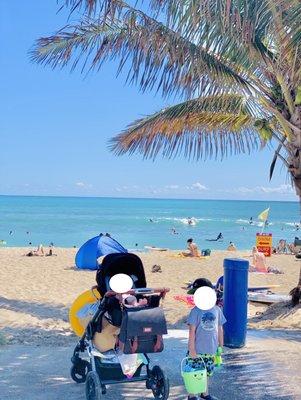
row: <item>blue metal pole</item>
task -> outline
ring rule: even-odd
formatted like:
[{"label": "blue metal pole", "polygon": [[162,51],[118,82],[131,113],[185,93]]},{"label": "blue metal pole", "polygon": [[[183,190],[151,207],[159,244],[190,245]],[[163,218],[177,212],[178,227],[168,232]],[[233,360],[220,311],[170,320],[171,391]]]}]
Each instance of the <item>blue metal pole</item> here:
[{"label": "blue metal pole", "polygon": [[224,259],[224,314],[227,320],[224,326],[224,346],[232,348],[239,348],[245,346],[247,327],[247,315],[248,293],[248,279],[249,261],[242,259]]}]

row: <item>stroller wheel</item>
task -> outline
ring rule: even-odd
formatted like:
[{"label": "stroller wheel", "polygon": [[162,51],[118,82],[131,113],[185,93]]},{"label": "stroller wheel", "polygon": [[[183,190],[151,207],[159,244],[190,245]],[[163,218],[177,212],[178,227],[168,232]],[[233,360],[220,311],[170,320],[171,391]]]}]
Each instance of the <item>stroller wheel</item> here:
[{"label": "stroller wheel", "polygon": [[84,383],[86,380],[87,375],[90,369],[90,364],[88,361],[79,359],[76,363],[77,364],[73,364],[70,371],[71,377],[76,383]]},{"label": "stroller wheel", "polygon": [[90,371],[87,376],[86,381],[86,400],[101,400],[102,387],[97,373],[94,371]]},{"label": "stroller wheel", "polygon": [[154,366],[151,371],[151,388],[155,399],[158,400],[167,400],[169,396],[169,381],[163,370],[158,366]]}]

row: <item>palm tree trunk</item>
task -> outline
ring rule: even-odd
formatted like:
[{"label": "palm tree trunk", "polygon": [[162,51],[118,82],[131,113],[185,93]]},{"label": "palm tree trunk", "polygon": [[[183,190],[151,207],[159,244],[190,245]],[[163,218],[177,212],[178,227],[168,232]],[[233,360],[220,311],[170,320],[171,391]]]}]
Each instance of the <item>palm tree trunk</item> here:
[{"label": "palm tree trunk", "polygon": [[289,145],[290,153],[287,161],[288,161],[289,166],[288,168],[292,178],[296,190],[296,194],[300,197],[299,198],[301,202],[301,106],[297,106],[295,112],[290,119],[291,126],[295,127],[293,128],[293,136]]},{"label": "palm tree trunk", "polygon": [[292,302],[293,306],[295,306],[299,304],[301,296],[301,266],[300,269],[298,285],[295,288],[291,290],[290,294],[292,297]]}]

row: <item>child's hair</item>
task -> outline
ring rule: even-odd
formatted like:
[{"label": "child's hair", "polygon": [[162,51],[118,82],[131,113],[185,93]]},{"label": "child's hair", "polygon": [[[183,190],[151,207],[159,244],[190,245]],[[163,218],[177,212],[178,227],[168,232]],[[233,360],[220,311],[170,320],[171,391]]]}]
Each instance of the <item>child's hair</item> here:
[{"label": "child's hair", "polygon": [[187,241],[187,243],[192,243],[193,241],[192,237],[191,239],[190,237]]},{"label": "child's hair", "polygon": [[195,290],[201,287],[209,287],[213,289],[214,289],[214,287],[210,280],[206,278],[200,278],[195,280],[192,286]]}]

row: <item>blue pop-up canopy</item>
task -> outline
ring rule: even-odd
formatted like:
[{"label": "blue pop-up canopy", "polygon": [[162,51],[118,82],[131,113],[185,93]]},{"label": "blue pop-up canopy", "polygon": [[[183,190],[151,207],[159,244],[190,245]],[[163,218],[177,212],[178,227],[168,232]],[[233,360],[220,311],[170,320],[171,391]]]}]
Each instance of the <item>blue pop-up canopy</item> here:
[{"label": "blue pop-up canopy", "polygon": [[127,249],[125,249],[122,245],[112,238],[107,234],[101,234],[93,238],[92,238],[82,245],[78,251],[76,255],[75,260],[76,268],[83,269],[98,270],[98,264],[97,259],[102,256],[113,253],[127,253]]}]

